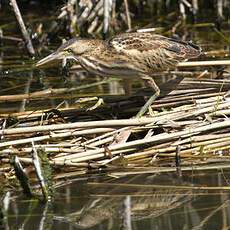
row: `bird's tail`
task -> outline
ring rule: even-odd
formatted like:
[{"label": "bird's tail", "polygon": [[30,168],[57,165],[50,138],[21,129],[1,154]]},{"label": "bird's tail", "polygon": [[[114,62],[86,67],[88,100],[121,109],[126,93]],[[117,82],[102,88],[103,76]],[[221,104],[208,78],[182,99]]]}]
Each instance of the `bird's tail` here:
[{"label": "bird's tail", "polygon": [[189,51],[187,55],[189,56],[189,58],[197,57],[201,55],[202,53],[203,52],[201,47],[194,44],[190,41],[188,42],[187,43],[187,44]]},{"label": "bird's tail", "polygon": [[202,48],[200,46],[196,45],[189,41],[190,42],[186,42],[174,39],[168,39],[171,41],[170,44],[170,45],[167,49],[171,51],[176,53],[183,58],[187,59],[194,58],[195,58],[201,55],[202,53]]}]

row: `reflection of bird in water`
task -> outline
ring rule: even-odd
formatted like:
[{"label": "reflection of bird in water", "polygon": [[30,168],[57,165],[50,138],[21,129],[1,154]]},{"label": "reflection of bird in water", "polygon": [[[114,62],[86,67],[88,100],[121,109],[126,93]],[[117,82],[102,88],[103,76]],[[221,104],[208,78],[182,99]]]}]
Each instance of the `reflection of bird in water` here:
[{"label": "reflection of bird in water", "polygon": [[155,99],[159,96],[160,90],[152,78],[150,77],[154,72],[174,67],[180,62],[190,58],[198,57],[201,53],[201,48],[189,42],[185,42],[169,38],[155,34],[145,33],[123,33],[125,34],[120,34],[106,41],[94,39],[87,39],[75,38],[70,40],[65,43],[55,52],[41,60],[35,66],[40,66],[53,60],[67,58],[72,58],[79,62],[81,66],[90,72],[102,76],[115,76],[128,79],[136,77],[143,79],[148,86],[154,89],[155,93],[146,103],[141,109],[138,114],[138,116],[142,116]]},{"label": "reflection of bird in water", "polygon": [[[154,220],[159,221],[159,226],[155,226],[150,228],[142,228],[145,229],[170,229],[165,222],[165,215],[167,212],[170,227],[174,229],[171,224],[175,217],[175,210],[180,207],[182,211],[192,199],[195,202],[196,198],[194,191],[187,188],[191,188],[195,185],[189,182],[183,181],[174,172],[164,173],[157,173],[151,174],[141,173],[137,175],[126,176],[119,178],[107,178],[102,182],[98,182],[98,180],[81,184],[82,191],[76,190],[76,184],[72,183],[72,196],[80,198],[72,202],[76,202],[76,210],[74,213],[72,208],[70,213],[66,210],[64,216],[55,216],[53,220],[70,223],[78,229],[128,229],[123,227],[125,216],[129,211],[132,223],[145,219],[142,226],[148,226],[147,223],[152,225]],[[127,196],[131,197],[129,203],[127,203]],[[83,200],[80,194],[84,194],[84,199]],[[185,189],[181,189],[184,185]],[[85,197],[85,194],[89,195]],[[109,228],[106,225],[111,227]]]},{"label": "reflection of bird in water", "polygon": [[[113,229],[124,229],[122,228],[118,227],[122,225],[122,219],[121,217],[124,211],[124,203],[125,195],[121,196],[117,196],[113,194],[108,194],[110,195],[102,198],[92,198],[84,205],[82,209],[76,212],[68,214],[64,216],[55,216],[54,220],[62,222],[66,222],[80,229],[87,229],[92,228],[113,219],[114,220],[113,225]],[[170,211],[175,209],[191,200],[191,191],[183,191],[175,189],[161,189],[155,190],[145,188],[137,192],[130,191],[130,194],[132,194],[131,203],[131,215],[132,221],[138,221],[144,219],[151,220],[155,218],[159,217]]]}]

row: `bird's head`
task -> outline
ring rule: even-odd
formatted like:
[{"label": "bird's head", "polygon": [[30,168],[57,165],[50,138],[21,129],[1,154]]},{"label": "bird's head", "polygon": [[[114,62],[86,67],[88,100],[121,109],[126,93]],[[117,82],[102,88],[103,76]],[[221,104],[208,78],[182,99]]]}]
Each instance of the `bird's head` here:
[{"label": "bird's head", "polygon": [[93,48],[94,42],[93,44],[92,40],[86,39],[74,38],[66,42],[62,45],[54,52],[46,57],[42,59],[36,63],[36,67],[38,67],[49,63],[57,60],[64,59],[73,59],[77,60],[80,56],[87,53],[93,49],[94,47]]}]

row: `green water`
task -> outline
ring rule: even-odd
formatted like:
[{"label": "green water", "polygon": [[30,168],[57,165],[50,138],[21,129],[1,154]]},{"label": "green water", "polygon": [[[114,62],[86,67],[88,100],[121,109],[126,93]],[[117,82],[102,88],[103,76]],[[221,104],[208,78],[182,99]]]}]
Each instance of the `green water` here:
[{"label": "green water", "polygon": [[[124,201],[129,197],[130,198],[131,220],[132,229],[225,229],[230,223],[229,213],[230,203],[229,190],[209,190],[203,189],[197,190],[192,187],[203,186],[228,186],[230,182],[225,179],[230,177],[230,173],[228,169],[221,172],[215,170],[213,171],[205,171],[184,173],[181,179],[174,173],[166,174],[150,174],[138,175],[116,179],[109,177],[96,175],[90,178],[84,178],[66,185],[61,188],[57,189],[56,197],[53,203],[47,205],[43,205],[33,201],[27,200],[22,197],[11,199],[7,218],[4,222],[12,229],[97,229],[128,229],[123,227],[125,211]],[[159,188],[159,184],[165,186],[164,188]],[[191,187],[185,189],[179,186]],[[171,186],[178,186],[177,188]]]}]

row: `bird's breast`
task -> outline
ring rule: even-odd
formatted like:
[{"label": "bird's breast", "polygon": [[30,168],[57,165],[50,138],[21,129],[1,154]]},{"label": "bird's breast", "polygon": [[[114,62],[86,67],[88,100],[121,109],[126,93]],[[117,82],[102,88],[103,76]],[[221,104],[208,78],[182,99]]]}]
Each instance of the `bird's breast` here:
[{"label": "bird's breast", "polygon": [[128,62],[122,59],[109,59],[111,60],[106,59],[102,59],[98,57],[97,58],[93,57],[80,57],[79,62],[83,68],[87,70],[88,72],[93,73],[97,75],[103,76],[114,77],[125,77],[123,78],[130,77],[137,77],[141,70],[131,63]]}]

